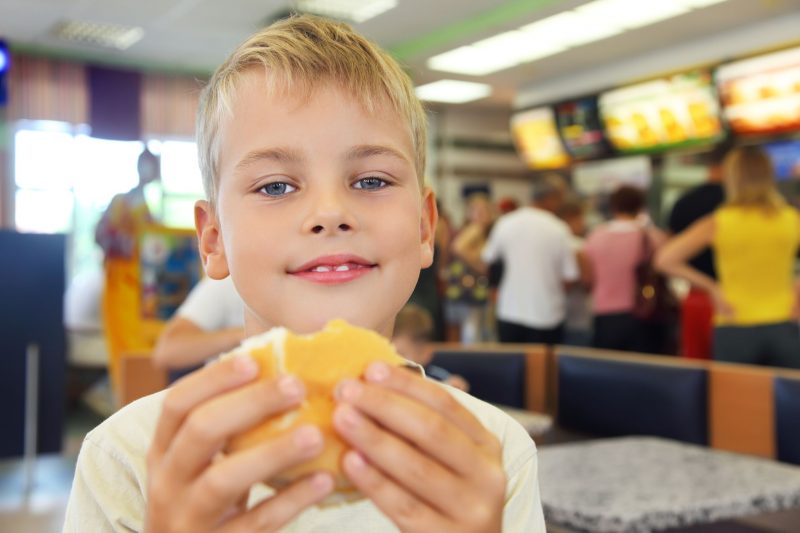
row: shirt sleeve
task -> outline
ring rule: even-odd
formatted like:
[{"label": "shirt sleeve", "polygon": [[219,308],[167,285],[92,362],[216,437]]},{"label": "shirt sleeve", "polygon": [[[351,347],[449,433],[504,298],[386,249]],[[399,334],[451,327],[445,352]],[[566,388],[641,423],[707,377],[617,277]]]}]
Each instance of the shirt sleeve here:
[{"label": "shirt sleeve", "polygon": [[177,311],[176,315],[192,322],[205,331],[216,331],[224,328],[227,326],[224,302],[227,301],[222,292],[227,290],[227,282],[204,278],[194,287],[187,298]]}]

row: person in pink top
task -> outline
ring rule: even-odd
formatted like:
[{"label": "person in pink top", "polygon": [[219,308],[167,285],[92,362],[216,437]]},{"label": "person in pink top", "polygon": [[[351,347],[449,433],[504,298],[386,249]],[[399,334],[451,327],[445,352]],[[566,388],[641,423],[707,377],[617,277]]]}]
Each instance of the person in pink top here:
[{"label": "person in pink top", "polygon": [[592,286],[593,334],[592,345],[598,348],[639,351],[659,351],[648,329],[633,316],[636,286],[635,268],[647,257],[648,249],[655,250],[664,240],[664,234],[654,227],[643,224],[641,214],[644,204],[644,195],[641,190],[630,186],[622,186],[610,195],[611,220],[598,226],[589,235],[583,248],[587,259],[586,282]]}]

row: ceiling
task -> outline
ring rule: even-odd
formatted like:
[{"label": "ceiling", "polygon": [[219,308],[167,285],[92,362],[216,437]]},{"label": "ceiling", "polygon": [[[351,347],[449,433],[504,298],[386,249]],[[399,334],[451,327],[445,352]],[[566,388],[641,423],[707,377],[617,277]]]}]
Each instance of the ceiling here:
[{"label": "ceiling", "polygon": [[[732,0],[510,69],[480,77],[458,76],[432,71],[424,65],[428,57],[585,3],[589,0],[400,0],[397,7],[377,17],[355,26],[362,33],[393,51],[409,69],[417,84],[445,78],[481,81],[493,85],[492,96],[471,106],[510,106],[518,88],[557,79],[567,79],[584,71],[609,66],[651,52],[780,17],[800,15],[800,0]],[[238,43],[276,14],[287,10],[288,0],[0,0],[0,34],[17,50],[76,58],[91,61],[181,72],[210,73]],[[144,27],[144,38],[125,51],[108,50],[63,42],[50,35],[50,29],[62,18]]]}]

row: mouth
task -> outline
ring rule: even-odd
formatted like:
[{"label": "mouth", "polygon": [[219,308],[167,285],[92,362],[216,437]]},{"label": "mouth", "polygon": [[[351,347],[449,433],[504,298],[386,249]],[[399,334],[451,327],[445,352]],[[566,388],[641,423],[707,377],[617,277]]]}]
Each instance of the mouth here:
[{"label": "mouth", "polygon": [[340,254],[320,257],[306,263],[295,269],[288,271],[290,275],[309,281],[322,284],[340,284],[355,280],[376,269],[378,265],[358,256],[347,254]]}]

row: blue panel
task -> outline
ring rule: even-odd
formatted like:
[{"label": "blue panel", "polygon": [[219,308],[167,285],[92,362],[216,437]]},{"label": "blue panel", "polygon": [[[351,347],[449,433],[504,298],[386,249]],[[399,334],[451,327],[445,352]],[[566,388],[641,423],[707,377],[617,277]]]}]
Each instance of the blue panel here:
[{"label": "blue panel", "polygon": [[40,453],[55,453],[61,450],[65,396],[65,335],[63,325],[63,299],[65,282],[64,261],[65,237],[61,235],[39,235],[0,231],[0,325],[0,338],[2,342],[2,356],[0,360],[0,458],[20,456],[23,452],[26,346],[30,343],[38,343],[40,350],[39,406],[38,421],[38,448]]},{"label": "blue panel", "polygon": [[461,352],[437,352],[434,356],[432,364],[443,368],[452,373],[460,375],[466,379],[470,386],[469,394],[488,402],[520,408],[525,408],[525,357],[523,353]]},{"label": "blue panel", "polygon": [[566,428],[603,436],[638,435],[654,435],[704,445],[708,444],[707,421],[707,374],[704,369],[682,368],[655,364],[633,363],[560,355],[558,359],[558,424]]},{"label": "blue panel", "polygon": [[775,377],[774,383],[777,456],[778,460],[800,465],[800,380]]}]

